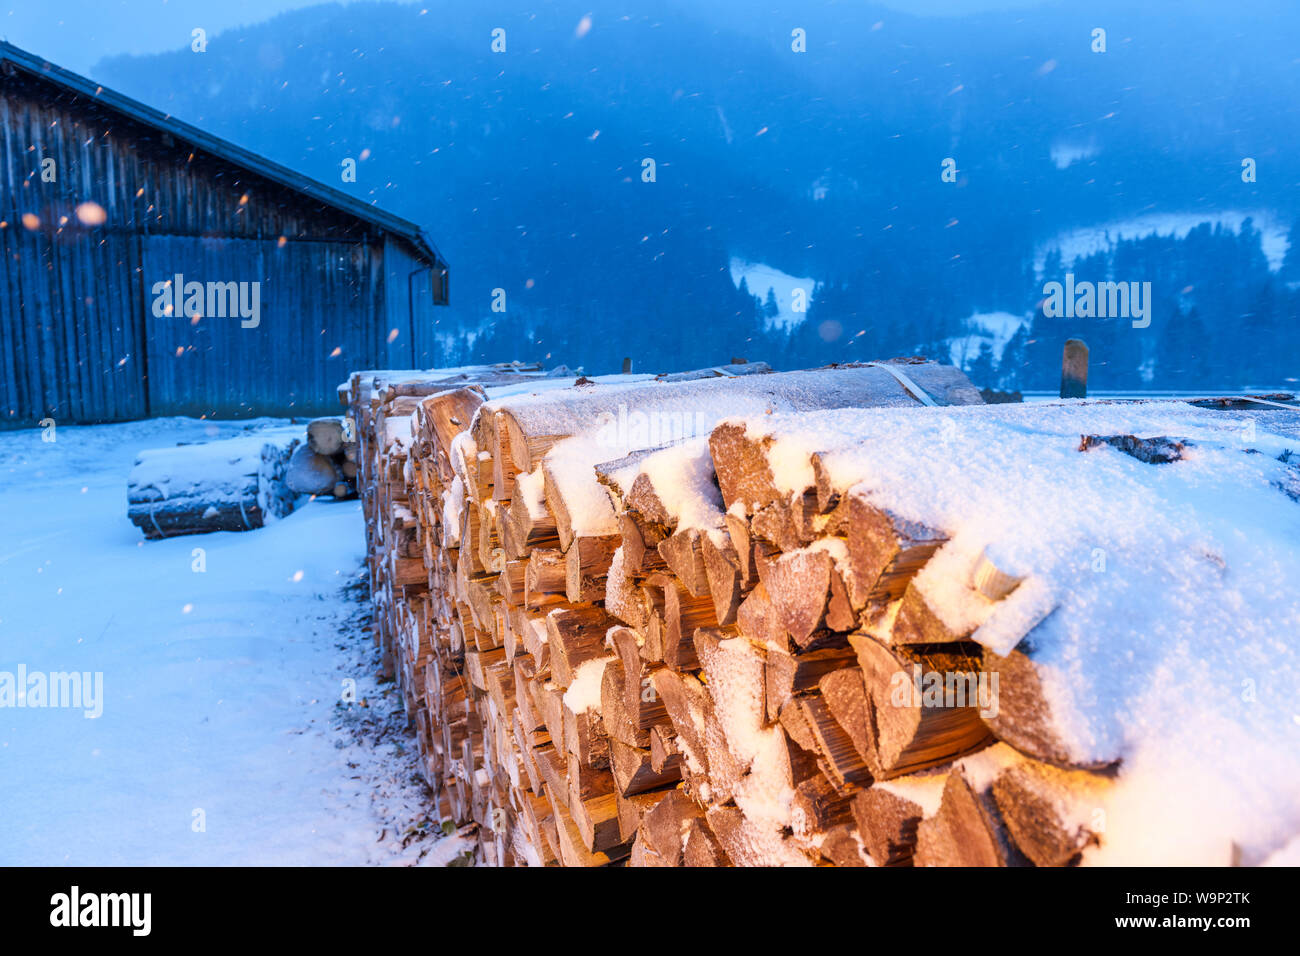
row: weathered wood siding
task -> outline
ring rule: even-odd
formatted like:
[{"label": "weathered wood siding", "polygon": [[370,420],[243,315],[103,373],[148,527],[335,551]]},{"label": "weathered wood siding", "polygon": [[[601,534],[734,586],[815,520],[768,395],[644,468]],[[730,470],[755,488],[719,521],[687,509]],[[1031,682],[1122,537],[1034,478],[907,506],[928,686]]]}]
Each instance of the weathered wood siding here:
[{"label": "weathered wood siding", "polygon": [[388,334],[391,338],[388,368],[428,368],[436,366],[439,353],[436,337],[438,328],[435,301],[443,297],[434,285],[439,280],[435,273],[399,243],[389,239],[384,248],[384,284]]},{"label": "weathered wood siding", "polygon": [[[430,277],[408,279],[422,264],[402,243],[362,220],[208,154],[196,155],[157,130],[104,108],[90,98],[59,90],[20,73],[0,78],[0,427],[31,427],[46,416],[61,422],[109,421],[173,414],[231,417],[258,414],[313,414],[336,411],[334,388],[354,367],[391,367],[396,356],[433,365],[432,333],[409,324],[434,322]],[[180,273],[190,282],[260,282],[260,325],[243,329],[238,317],[153,315],[154,285]],[[76,211],[88,202],[103,210],[103,223],[84,223]],[[54,159],[56,181],[42,181],[42,159]]]}]

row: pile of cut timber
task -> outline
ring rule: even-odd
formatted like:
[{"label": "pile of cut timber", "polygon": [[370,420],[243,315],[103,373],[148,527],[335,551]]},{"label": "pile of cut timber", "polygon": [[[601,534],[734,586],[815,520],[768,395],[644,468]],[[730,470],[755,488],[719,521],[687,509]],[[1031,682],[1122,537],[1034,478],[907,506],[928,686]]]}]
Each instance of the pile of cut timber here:
[{"label": "pile of cut timber", "polygon": [[267,520],[288,515],[294,508],[296,496],[285,481],[291,459],[302,438],[300,428],[276,427],[238,438],[141,451],[128,477],[128,518],[150,539],[219,531],[245,531],[262,527]]},{"label": "pile of cut timber", "polygon": [[[539,364],[511,363],[418,371],[358,371],[338,388],[339,401],[350,410],[345,425],[357,437],[358,485],[365,516],[369,576],[372,596],[376,604],[377,640],[388,655],[392,648],[406,646],[412,663],[424,660],[418,640],[403,644],[405,632],[397,627],[398,614],[409,624],[413,613],[425,614],[425,598],[440,549],[445,495],[464,495],[465,482],[456,483],[450,452],[452,441],[469,427],[479,406],[488,395],[576,389],[574,375],[563,366],[545,372]],[[735,363],[702,371],[669,376],[637,375],[606,376],[597,380],[603,385],[628,385],[655,381],[736,377],[772,372],[766,363]],[[459,505],[451,513],[452,520],[460,520]],[[491,459],[483,458],[490,471]]]},{"label": "pile of cut timber", "polygon": [[[945,530],[898,518],[826,464],[831,446],[775,461],[772,441],[733,418],[835,409],[908,407],[981,404],[960,371],[931,363],[903,362],[761,376],[531,388],[500,378],[521,373],[487,369],[454,384],[435,374],[405,395],[363,372],[345,392],[358,427],[377,629],[416,725],[427,777],[442,817],[477,829],[481,860],[500,865],[853,865],[1068,864],[1099,837],[1085,822],[1109,780],[1105,766],[1080,766],[1057,748],[1034,689],[1032,664],[1014,654],[988,667],[986,652],[935,614],[912,580],[946,540]],[[1021,584],[986,555],[965,587],[995,605]],[[793,470],[809,479],[793,494],[773,477]],[[987,677],[1002,669],[1001,711],[989,696]],[[1041,617],[1019,614],[1009,623],[1027,633]]]},{"label": "pile of cut timber", "polygon": [[[1295,832],[1289,817],[1300,758],[1286,741],[1300,661],[1273,637],[1300,627],[1300,584],[1293,576],[1300,467],[1293,440],[1300,417],[1287,408],[1247,412],[1244,421],[1176,402],[985,406],[960,371],[916,359],[785,373],[740,365],[662,377],[569,378],[515,365],[423,373],[358,373],[343,391],[357,429],[377,636],[413,721],[438,814],[477,836],[477,858],[492,865],[1065,865],[1127,848],[1106,824],[1112,807],[1126,808],[1127,847],[1145,862],[1173,860],[1194,835],[1201,861],[1257,859]],[[1267,660],[1279,688],[1243,708],[1221,680],[1244,660]],[[1230,762],[1271,767],[1268,775],[1214,773]],[[1165,813],[1168,777],[1178,772],[1180,812]]]}]

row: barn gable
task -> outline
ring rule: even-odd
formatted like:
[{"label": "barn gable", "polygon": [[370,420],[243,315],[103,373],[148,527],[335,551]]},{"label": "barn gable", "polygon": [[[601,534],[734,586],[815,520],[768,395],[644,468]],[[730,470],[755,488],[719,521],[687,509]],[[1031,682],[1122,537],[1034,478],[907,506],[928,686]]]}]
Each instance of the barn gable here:
[{"label": "barn gable", "polygon": [[173,414],[238,417],[256,414],[309,414],[328,409],[333,386],[352,367],[433,364],[432,308],[448,301],[448,268],[437,249],[419,227],[0,42],[0,427],[29,427],[46,416],[61,422],[109,421]]}]

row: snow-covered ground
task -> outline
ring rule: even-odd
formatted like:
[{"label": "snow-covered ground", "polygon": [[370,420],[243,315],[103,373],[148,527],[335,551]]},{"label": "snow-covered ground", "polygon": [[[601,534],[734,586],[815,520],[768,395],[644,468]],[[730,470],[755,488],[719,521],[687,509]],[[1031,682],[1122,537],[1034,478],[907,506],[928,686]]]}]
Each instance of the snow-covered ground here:
[{"label": "snow-covered ground", "polygon": [[[438,839],[393,684],[379,684],[359,569],[365,547],[359,502],[309,502],[292,515],[257,531],[181,537],[148,543],[126,519],[126,476],[138,450],[245,434],[248,424],[164,419],[94,427],[58,427],[48,443],[40,430],[0,433],[0,678],[76,671],[102,678],[102,693],[79,708],[35,707],[33,695],[0,711],[0,864],[74,865],[447,863],[464,849],[457,838]],[[358,704],[341,702],[346,678],[356,680]]]}]

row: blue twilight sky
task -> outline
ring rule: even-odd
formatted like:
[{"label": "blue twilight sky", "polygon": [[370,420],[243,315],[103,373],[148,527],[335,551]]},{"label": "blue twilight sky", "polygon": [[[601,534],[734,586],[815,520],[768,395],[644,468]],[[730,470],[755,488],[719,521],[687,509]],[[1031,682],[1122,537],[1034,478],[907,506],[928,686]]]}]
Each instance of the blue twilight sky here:
[{"label": "blue twilight sky", "polygon": [[[261,22],[283,12],[318,4],[320,0],[6,0],[0,0],[0,37],[76,72],[89,73],[93,64],[106,55],[152,53],[189,46],[191,30],[202,26],[211,37],[226,29]],[[876,0],[880,5],[915,15],[956,16],[984,11],[1023,8],[1040,5],[1047,0]],[[468,0],[423,0],[422,5],[434,8],[447,5],[452,12]],[[698,12],[706,13],[715,0],[699,0]],[[719,14],[730,4],[727,0],[716,0]],[[529,0],[520,0],[520,6],[527,9]]]}]

